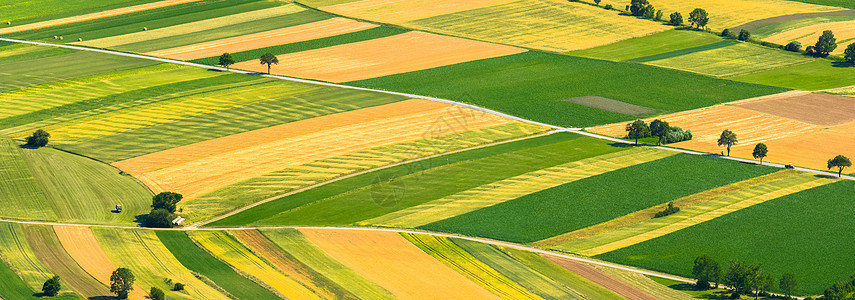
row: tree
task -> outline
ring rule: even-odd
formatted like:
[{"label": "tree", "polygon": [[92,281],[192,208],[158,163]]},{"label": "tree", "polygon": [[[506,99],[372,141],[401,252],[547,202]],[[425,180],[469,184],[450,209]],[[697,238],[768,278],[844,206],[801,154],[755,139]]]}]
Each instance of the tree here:
[{"label": "tree", "polygon": [[230,65],[234,65],[235,61],[231,55],[230,53],[223,53],[220,57],[219,55],[219,60],[218,65],[220,65],[228,69],[229,69]]},{"label": "tree", "polygon": [[763,160],[766,156],[767,158],[768,151],[767,146],[763,143],[758,143],[755,147],[752,154],[755,159],[759,159],[760,161],[761,166],[763,161]]},{"label": "tree", "polygon": [[43,294],[46,296],[52,297],[57,295],[61,288],[60,276],[54,276],[45,282],[44,283],[42,289]]},{"label": "tree", "polygon": [[649,5],[649,4],[648,0],[631,0],[631,3],[629,7],[629,10],[632,16],[642,16],[644,12],[644,8]]},{"label": "tree", "polygon": [[802,45],[800,42],[796,41],[793,41],[789,43],[783,48],[787,51],[794,52],[799,52],[801,49]]},{"label": "tree", "polygon": [[848,45],[844,52],[844,60],[847,62],[851,64],[855,64],[855,43],[853,43]]},{"label": "tree", "polygon": [[704,9],[698,8],[690,13],[689,21],[692,25],[697,27],[699,29],[705,28],[709,21],[708,13]]},{"label": "tree", "polygon": [[789,298],[798,291],[798,283],[796,278],[794,274],[790,273],[784,273],[781,278],[779,284],[780,289],[784,292],[785,295]]},{"label": "tree", "polygon": [[706,254],[695,258],[692,274],[697,281],[696,283],[696,287],[701,290],[707,290],[711,288],[710,282],[715,282],[715,286],[718,287],[718,281],[720,280],[721,272],[719,264]]},{"label": "tree", "polygon": [[165,295],[164,291],[156,287],[152,287],[149,294],[150,298],[154,300],[163,300],[165,299]]},{"label": "tree", "polygon": [[754,275],[754,281],[755,299],[759,299],[759,294],[768,292],[773,289],[775,284],[774,277],[772,274],[759,270],[759,265],[756,271],[753,275]]},{"label": "tree", "polygon": [[173,214],[165,209],[153,209],[146,217],[144,222],[144,226],[152,228],[171,228],[172,226]]},{"label": "tree", "polygon": [[841,155],[837,155],[835,158],[828,160],[827,165],[828,169],[830,170],[833,168],[837,168],[839,177],[842,177],[842,171],[847,167],[851,167],[852,165],[850,159],[845,156]]},{"label": "tree", "polygon": [[273,64],[277,64],[278,66],[279,61],[277,57],[271,53],[266,53],[260,57],[260,62],[263,66],[264,65],[266,64],[268,68],[268,72],[266,73],[270,74],[271,65]]},{"label": "tree", "polygon": [[642,18],[649,19],[654,19],[655,17],[655,13],[656,11],[653,5],[646,5],[642,10]]},{"label": "tree", "polygon": [[751,37],[751,33],[748,31],[744,29],[742,29],[739,34],[738,36],[738,40],[743,41],[749,41]]},{"label": "tree", "polygon": [[824,299],[829,300],[841,300],[848,299],[848,295],[852,292],[853,288],[851,284],[846,282],[838,282],[828,289],[824,291]]},{"label": "tree", "polygon": [[661,10],[657,10],[654,19],[656,21],[662,21],[664,16],[664,12]]},{"label": "tree", "polygon": [[666,136],[670,130],[670,125],[666,122],[657,119],[651,122],[649,126],[650,130],[652,136],[658,137],[658,141],[657,145],[661,145],[662,141]]},{"label": "tree", "polygon": [[177,193],[171,192],[161,192],[153,197],[151,207],[154,209],[164,209],[171,213],[174,213],[177,207],[177,203],[181,201],[183,197],[182,195]]},{"label": "tree", "polygon": [[721,34],[722,37],[730,39],[734,39],[738,37],[736,35],[732,30],[728,29],[724,29]]},{"label": "tree", "polygon": [[813,56],[817,55],[816,54],[816,50],[815,46],[811,45],[812,46],[807,46],[805,49],[806,54]]},{"label": "tree", "polygon": [[730,287],[735,295],[744,295],[749,294],[753,285],[752,280],[754,276],[753,274],[760,268],[748,265],[739,261],[734,260],[730,262],[727,272],[725,273],[723,283]]},{"label": "tree", "polygon": [[670,15],[670,19],[669,24],[675,26],[682,26],[683,24],[683,19],[682,15],[678,12],[675,12]]},{"label": "tree", "polygon": [[185,287],[183,283],[175,283],[173,287],[173,291],[180,291],[184,290]]},{"label": "tree", "polygon": [[46,146],[48,144],[50,135],[49,133],[42,129],[38,129],[30,136],[26,138],[26,146],[37,148]]},{"label": "tree", "polygon": [[599,4],[600,4],[602,0],[594,0],[595,5],[599,6]]},{"label": "tree", "polygon": [[738,143],[737,137],[736,134],[731,131],[726,129],[722,133],[719,138],[717,142],[719,147],[720,146],[726,146],[727,148],[727,156],[730,156],[731,148],[734,145]]},{"label": "tree", "polygon": [[819,38],[817,42],[814,47],[817,54],[823,56],[827,56],[837,48],[836,38],[831,30],[825,30]]},{"label": "tree", "polygon": [[135,277],[130,269],[124,268],[119,268],[112,272],[110,279],[110,292],[115,293],[119,299],[126,299],[130,291],[133,290],[133,286],[135,279]]},{"label": "tree", "polygon": [[627,137],[631,139],[635,139],[635,144],[638,144],[638,139],[646,137],[650,135],[650,130],[648,126],[643,120],[637,120],[632,123],[626,125],[626,130],[628,134]]}]

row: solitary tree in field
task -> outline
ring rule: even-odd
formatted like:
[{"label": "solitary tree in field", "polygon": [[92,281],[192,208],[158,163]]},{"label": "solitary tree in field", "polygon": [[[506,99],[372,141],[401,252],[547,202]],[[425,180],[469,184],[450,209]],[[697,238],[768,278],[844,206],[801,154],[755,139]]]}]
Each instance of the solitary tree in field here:
[{"label": "solitary tree in field", "polygon": [[818,55],[827,56],[837,48],[836,38],[831,30],[825,30],[819,38],[814,48]]},{"label": "solitary tree in field", "polygon": [[43,284],[42,291],[45,296],[47,296],[52,297],[57,295],[61,288],[60,277],[58,276],[53,276],[53,277],[49,279]]},{"label": "solitary tree in field", "polygon": [[670,130],[670,126],[667,122],[656,119],[656,120],[652,121],[649,126],[650,130],[652,136],[658,137],[658,141],[657,145],[661,145],[662,141],[666,136]]},{"label": "solitary tree in field", "polygon": [[845,61],[851,64],[855,64],[855,43],[853,43],[848,45],[844,52],[844,57]]},{"label": "solitary tree in field", "polygon": [[235,61],[231,55],[230,53],[223,53],[220,57],[219,55],[219,60],[218,65],[220,65],[228,69],[229,69],[230,65],[234,65]]},{"label": "solitary tree in field", "polygon": [[695,286],[700,290],[707,290],[712,287],[710,283],[714,281],[716,288],[721,277],[721,270],[719,264],[706,254],[695,258],[692,274],[697,281]]},{"label": "solitary tree in field", "polygon": [[789,298],[798,291],[798,283],[796,278],[794,274],[790,273],[784,273],[781,278],[779,284],[779,288],[783,291],[785,295]]},{"label": "solitary tree in field", "polygon": [[767,158],[768,151],[767,146],[763,143],[758,143],[755,147],[752,154],[755,159],[759,159],[760,161],[761,166],[763,161],[763,160],[766,156]]},{"label": "solitary tree in field", "polygon": [[638,139],[649,136],[650,130],[648,126],[643,120],[637,120],[632,123],[627,124],[626,129],[627,133],[627,137],[631,139],[635,139],[635,144],[638,145]]},{"label": "solitary tree in field", "polygon": [[730,156],[731,148],[734,145],[738,143],[737,137],[736,134],[731,131],[726,129],[722,133],[719,138],[717,142],[718,146],[726,146],[727,148],[727,156]]},{"label": "solitary tree in field", "polygon": [[841,155],[837,155],[835,158],[828,160],[827,165],[828,169],[837,168],[839,177],[842,177],[842,171],[847,167],[851,167],[852,165],[850,159],[845,156]]},{"label": "solitary tree in field", "polygon": [[47,145],[49,141],[50,134],[43,129],[39,129],[33,133],[32,136],[26,137],[26,146],[36,148],[43,147]]},{"label": "solitary tree in field", "polygon": [[699,29],[705,28],[709,21],[709,17],[707,12],[703,9],[697,8],[690,13],[689,21],[692,25],[697,27]]},{"label": "solitary tree in field", "polygon": [[177,205],[184,197],[180,194],[172,192],[161,192],[153,197],[151,207],[154,209],[164,209],[171,213],[175,212]]},{"label": "solitary tree in field", "polygon": [[670,19],[669,24],[675,26],[682,26],[684,21],[683,18],[683,17],[679,12],[675,12],[670,15]]},{"label": "solitary tree in field", "polygon": [[278,66],[279,61],[277,57],[271,53],[266,53],[260,57],[260,62],[262,65],[266,64],[268,68],[268,72],[266,73],[270,74],[271,65],[273,64],[277,64]]},{"label": "solitary tree in field", "polygon": [[135,277],[131,270],[126,268],[119,268],[112,272],[110,279],[110,292],[115,293],[119,299],[126,299],[130,291],[133,290],[133,286],[135,279]]}]

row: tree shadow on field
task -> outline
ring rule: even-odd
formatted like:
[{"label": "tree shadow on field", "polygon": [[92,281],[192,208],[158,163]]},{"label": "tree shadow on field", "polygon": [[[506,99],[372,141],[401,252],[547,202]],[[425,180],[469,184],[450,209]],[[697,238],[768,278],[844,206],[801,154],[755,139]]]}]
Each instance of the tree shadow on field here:
[{"label": "tree shadow on field", "polygon": [[224,70],[209,68],[211,69],[207,69],[207,71],[216,72],[225,72]]},{"label": "tree shadow on field", "polygon": [[847,62],[840,61],[839,61],[832,62],[831,66],[838,68],[846,68],[855,67],[855,64]]},{"label": "tree shadow on field", "polygon": [[94,296],[96,297],[92,297],[86,298],[89,300],[112,300],[117,299],[116,297],[112,296]]},{"label": "tree shadow on field", "polygon": [[148,215],[146,214],[139,214],[141,215],[136,215],[134,221],[138,226],[142,226],[144,223]]},{"label": "tree shadow on field", "polygon": [[640,146],[647,146],[649,145],[643,144],[636,145],[634,144],[620,143],[616,142],[614,143],[610,143],[609,146],[620,148],[628,148]]},{"label": "tree shadow on field", "polygon": [[813,176],[815,177],[825,179],[840,179],[836,176],[828,175],[818,174]]},{"label": "tree shadow on field", "polygon": [[675,284],[668,286],[669,288],[680,291],[687,292],[700,292],[704,293],[700,295],[696,295],[696,298],[705,299],[730,299],[730,292],[726,290],[698,290],[695,285],[688,283],[681,283],[679,284]]}]

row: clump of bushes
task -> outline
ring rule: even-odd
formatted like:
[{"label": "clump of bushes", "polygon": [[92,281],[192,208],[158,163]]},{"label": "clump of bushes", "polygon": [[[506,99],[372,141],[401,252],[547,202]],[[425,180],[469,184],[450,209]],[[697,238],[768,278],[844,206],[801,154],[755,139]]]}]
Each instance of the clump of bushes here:
[{"label": "clump of bushes", "polygon": [[154,300],[164,300],[165,298],[165,293],[160,289],[156,287],[152,287],[149,294],[150,298]]},{"label": "clump of bushes", "polygon": [[613,9],[613,5],[611,4],[607,4],[603,7],[608,10],[612,10]]},{"label": "clump of bushes", "polygon": [[721,34],[722,37],[729,39],[736,39],[737,37],[736,33],[733,31],[729,29],[724,29]]},{"label": "clump of bushes", "polygon": [[738,36],[738,40],[743,41],[750,41],[751,37],[751,33],[748,31],[744,29],[742,29],[739,34]]},{"label": "clump of bushes", "polygon": [[673,205],[673,202],[669,202],[667,207],[663,210],[655,214],[654,218],[658,218],[663,217],[674,214],[680,211],[680,208]]},{"label": "clump of bushes", "polygon": [[173,291],[181,291],[185,289],[185,287],[183,283],[175,283],[173,287]]},{"label": "clump of bushes", "polygon": [[668,133],[666,135],[666,143],[673,143],[691,140],[693,136],[690,130],[683,130],[681,127],[671,126]]},{"label": "clump of bushes", "polygon": [[801,50],[802,45],[800,42],[796,41],[793,41],[789,43],[783,48],[787,51],[794,52],[800,52]]},{"label": "clump of bushes", "polygon": [[152,198],[152,210],[146,217],[144,221],[144,226],[155,228],[172,228],[172,221],[175,217],[174,214],[178,202],[182,200],[183,196],[180,194],[172,192],[162,192]]}]

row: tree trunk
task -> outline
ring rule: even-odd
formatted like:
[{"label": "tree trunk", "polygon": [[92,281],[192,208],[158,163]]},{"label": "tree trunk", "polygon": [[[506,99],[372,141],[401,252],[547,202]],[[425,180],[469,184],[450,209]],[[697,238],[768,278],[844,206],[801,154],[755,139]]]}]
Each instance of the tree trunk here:
[{"label": "tree trunk", "polygon": [[731,145],[728,145],[727,148],[727,155],[729,158],[731,151]]},{"label": "tree trunk", "polygon": [[838,176],[839,178],[842,177],[842,172],[843,168],[839,168]]},{"label": "tree trunk", "polygon": [[267,74],[269,75],[271,71],[271,64],[268,64],[268,70]]},{"label": "tree trunk", "polygon": [[661,135],[658,140],[657,146],[661,146],[661,142],[662,138]]}]

